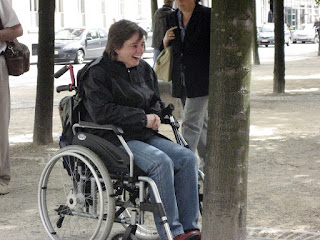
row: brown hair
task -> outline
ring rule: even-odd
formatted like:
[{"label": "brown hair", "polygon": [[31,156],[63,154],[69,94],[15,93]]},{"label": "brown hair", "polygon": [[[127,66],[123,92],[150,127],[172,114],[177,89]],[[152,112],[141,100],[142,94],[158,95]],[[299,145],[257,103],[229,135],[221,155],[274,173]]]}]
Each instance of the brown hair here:
[{"label": "brown hair", "polygon": [[135,34],[138,33],[139,35],[139,39],[140,41],[143,37],[147,37],[147,35],[146,31],[135,23],[131,21],[127,20],[121,20],[112,24],[109,30],[108,37],[107,46],[106,44],[105,52],[110,56],[112,60],[116,60],[117,54],[115,51],[116,49],[120,49],[123,45],[125,41],[126,41],[130,38]]}]

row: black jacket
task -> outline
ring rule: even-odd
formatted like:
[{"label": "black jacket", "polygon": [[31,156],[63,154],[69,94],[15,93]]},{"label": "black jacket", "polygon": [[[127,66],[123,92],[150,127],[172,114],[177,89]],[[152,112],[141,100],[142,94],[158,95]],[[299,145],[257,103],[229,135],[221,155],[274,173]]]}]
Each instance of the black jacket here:
[{"label": "black jacket", "polygon": [[[122,127],[124,131],[124,136],[125,140],[138,140],[145,141],[155,134],[153,130],[145,127],[147,122],[146,114],[150,113],[154,113],[160,116],[163,105],[160,99],[156,76],[152,68],[144,60],[140,60],[140,64],[136,67],[127,69],[123,62],[113,61],[105,53],[99,64],[95,65],[88,70],[88,74],[83,84],[84,94],[83,103],[85,107],[85,120],[101,124],[113,124]],[[94,133],[116,144],[120,144],[114,133],[99,130],[95,130]]]},{"label": "black jacket", "polygon": [[[200,97],[208,95],[209,81],[210,42],[210,23],[211,9],[198,4],[196,5],[186,30],[184,41],[181,41],[181,32],[178,21],[178,10],[175,11],[167,16],[167,23],[168,29],[174,26],[179,26],[175,31],[175,39],[169,43],[173,48],[173,58],[172,73],[171,77],[172,81],[172,93],[173,97],[183,97],[185,89],[188,98]],[[185,77],[185,88],[183,86],[181,79],[181,69],[184,73]]]}]

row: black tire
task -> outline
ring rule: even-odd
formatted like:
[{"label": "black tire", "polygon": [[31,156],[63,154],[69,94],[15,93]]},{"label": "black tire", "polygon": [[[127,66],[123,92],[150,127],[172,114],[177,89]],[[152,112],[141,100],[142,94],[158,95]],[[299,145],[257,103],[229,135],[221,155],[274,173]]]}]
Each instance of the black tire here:
[{"label": "black tire", "polygon": [[79,49],[78,51],[77,49],[76,56],[74,62],[74,63],[78,64],[82,64],[84,61],[84,59],[85,55],[83,50]]}]

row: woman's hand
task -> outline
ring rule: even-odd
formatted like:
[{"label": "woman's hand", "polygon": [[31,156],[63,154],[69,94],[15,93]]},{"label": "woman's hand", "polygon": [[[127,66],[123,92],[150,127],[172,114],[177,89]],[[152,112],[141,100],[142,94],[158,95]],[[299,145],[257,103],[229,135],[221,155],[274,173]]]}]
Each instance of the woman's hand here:
[{"label": "woman's hand", "polygon": [[167,48],[169,46],[169,42],[174,39],[175,39],[175,36],[174,31],[177,27],[176,25],[175,27],[171,27],[171,28],[167,30],[165,35],[163,41],[164,48]]},{"label": "woman's hand", "polygon": [[154,114],[148,114],[146,115],[147,117],[147,123],[146,127],[149,128],[153,129],[154,130],[158,130],[160,126],[161,122],[160,117],[158,115]]}]

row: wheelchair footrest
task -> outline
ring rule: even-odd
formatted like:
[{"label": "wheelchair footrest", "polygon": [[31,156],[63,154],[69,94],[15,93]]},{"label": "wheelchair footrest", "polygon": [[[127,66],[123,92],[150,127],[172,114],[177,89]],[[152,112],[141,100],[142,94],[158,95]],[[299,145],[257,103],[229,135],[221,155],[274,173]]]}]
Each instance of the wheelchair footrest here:
[{"label": "wheelchair footrest", "polygon": [[130,225],[127,227],[122,239],[125,240],[133,240],[137,227],[137,225]]}]

